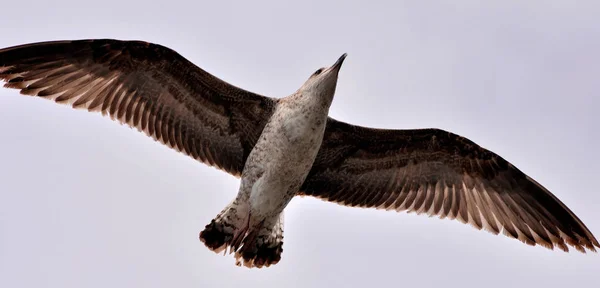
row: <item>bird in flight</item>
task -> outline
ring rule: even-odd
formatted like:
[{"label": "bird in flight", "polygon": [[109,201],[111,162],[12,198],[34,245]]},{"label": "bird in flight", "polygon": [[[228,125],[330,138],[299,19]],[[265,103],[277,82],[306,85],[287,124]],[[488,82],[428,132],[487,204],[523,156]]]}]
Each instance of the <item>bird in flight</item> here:
[{"label": "bird in flight", "polygon": [[580,219],[552,193],[500,156],[461,136],[439,129],[392,130],[362,127],[336,120],[328,116],[335,92],[339,72],[346,55],[342,55],[332,66],[317,69],[296,92],[284,98],[266,97],[234,86],[210,74],[171,49],[154,43],[105,39],[40,42],[0,49],[0,78],[5,82],[4,87],[19,89],[21,94],[40,97],[77,108],[100,113],[140,131],[169,147],[201,162],[241,178],[237,196],[199,233],[199,239],[210,249],[218,253],[227,250],[234,254],[237,265],[261,268],[279,263],[283,249],[283,210],[294,196],[310,196],[347,206],[413,212],[457,220],[496,234],[502,233],[530,245],[539,245],[551,249],[557,247],[567,252],[570,246],[582,252],[600,247],[598,241]]}]

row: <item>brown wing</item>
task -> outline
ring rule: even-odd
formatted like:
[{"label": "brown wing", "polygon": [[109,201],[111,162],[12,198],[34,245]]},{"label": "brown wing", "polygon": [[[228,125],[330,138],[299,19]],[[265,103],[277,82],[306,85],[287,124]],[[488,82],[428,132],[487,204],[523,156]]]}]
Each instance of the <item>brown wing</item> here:
[{"label": "brown wing", "polygon": [[0,50],[0,79],[6,81],[5,87],[19,89],[22,94],[42,97],[64,104],[108,115],[113,119],[142,131],[151,137],[198,160],[237,176],[241,174],[245,161],[273,110],[276,99],[260,96],[233,86],[217,78],[196,66],[171,49],[155,44],[138,41],[124,41],[105,39],[92,40],[58,41],[28,44]]},{"label": "brown wing", "polygon": [[454,219],[471,224],[478,229],[484,228],[496,234],[503,230],[505,234],[531,245],[538,244],[552,249],[555,245],[568,252],[565,242],[583,252],[585,247],[593,251],[600,246],[592,234],[571,210],[547,190],[501,157],[460,136],[439,129],[399,130],[370,129],[351,125],[329,118],[322,146],[314,165],[302,188],[300,195],[309,195],[344,205],[421,213]]}]

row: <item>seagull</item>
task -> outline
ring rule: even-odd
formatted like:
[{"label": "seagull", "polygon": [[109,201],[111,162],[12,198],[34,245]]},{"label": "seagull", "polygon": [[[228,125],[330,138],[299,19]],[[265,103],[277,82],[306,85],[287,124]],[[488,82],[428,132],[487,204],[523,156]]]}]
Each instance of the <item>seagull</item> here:
[{"label": "seagull", "polygon": [[437,128],[400,130],[363,127],[336,120],[328,116],[336,88],[340,69],[347,55],[343,54],[332,66],[318,69],[291,95],[281,98],[263,96],[232,85],[203,70],[173,50],[158,44],[141,41],[106,39],[86,39],[33,43],[0,49],[0,77],[8,88],[19,89],[21,94],[40,97],[75,108],[99,113],[143,133],[157,141],[198,161],[240,178],[238,194],[199,234],[199,240],[213,252],[234,253],[236,265],[261,268],[280,262],[283,249],[283,210],[294,196],[309,196],[346,206],[412,212],[456,220],[495,234],[501,233],[533,246],[538,245],[551,249],[558,248],[568,252],[570,246],[581,252],[594,251],[600,244],[583,222],[552,193],[502,157],[464,137]]}]

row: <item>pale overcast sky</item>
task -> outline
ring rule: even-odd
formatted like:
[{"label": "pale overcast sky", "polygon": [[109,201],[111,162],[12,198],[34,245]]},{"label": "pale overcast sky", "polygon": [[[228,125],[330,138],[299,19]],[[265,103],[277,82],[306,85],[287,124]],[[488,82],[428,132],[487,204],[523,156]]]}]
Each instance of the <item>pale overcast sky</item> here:
[{"label": "pale overcast sky", "polygon": [[[32,0],[2,4],[0,47],[48,40],[94,38],[141,39],[170,47],[209,72],[235,85],[266,95],[282,97],[296,90],[315,69],[333,63],[344,51],[349,54],[341,72],[330,116],[359,125],[390,128],[438,127],[460,134],[497,153],[543,184],[569,206],[596,236],[600,238],[600,192],[598,186],[600,171],[599,101],[600,49],[600,1],[367,1],[233,1],[97,1],[93,2]],[[280,264],[260,270],[235,267],[233,257],[213,254],[198,239],[198,233],[237,194],[238,179],[188,158],[131,129],[94,114],[18,94],[16,90],[0,89],[0,287],[328,287],[332,285],[348,287],[570,287],[576,284],[596,286],[600,276],[600,254],[567,253],[528,246],[519,241],[477,230],[460,222],[402,213],[348,208],[310,198],[294,199],[286,210],[284,250]]]}]

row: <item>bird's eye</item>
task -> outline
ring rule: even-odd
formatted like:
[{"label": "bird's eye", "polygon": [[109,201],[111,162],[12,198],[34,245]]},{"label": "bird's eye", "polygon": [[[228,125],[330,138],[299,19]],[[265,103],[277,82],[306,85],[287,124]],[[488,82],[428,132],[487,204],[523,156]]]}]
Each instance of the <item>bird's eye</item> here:
[{"label": "bird's eye", "polygon": [[320,73],[325,69],[321,68],[319,69],[316,71],[315,71],[313,75],[315,76],[320,74]]}]

